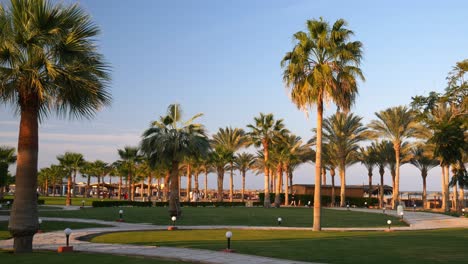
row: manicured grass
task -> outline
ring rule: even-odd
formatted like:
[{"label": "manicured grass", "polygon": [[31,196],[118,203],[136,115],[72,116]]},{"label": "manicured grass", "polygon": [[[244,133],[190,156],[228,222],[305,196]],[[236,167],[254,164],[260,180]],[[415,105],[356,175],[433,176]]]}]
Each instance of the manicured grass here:
[{"label": "manicured grass", "polygon": [[[46,206],[47,205],[65,205],[66,203],[66,197],[58,196],[40,196],[39,198],[40,200],[44,200]],[[94,198],[72,197],[72,205],[77,206],[81,206],[83,199],[85,202],[85,206],[91,206],[93,201],[109,200],[111,199]],[[6,199],[14,199],[14,197],[12,196],[5,196]]]},{"label": "manicured grass", "polygon": [[[78,229],[88,228],[101,227],[109,227],[105,225],[96,224],[92,223],[84,223],[70,222],[48,221],[43,221],[41,225],[41,229],[43,232],[47,232],[60,230],[64,230],[65,228]],[[8,222],[6,221],[0,221],[0,240],[3,239],[8,239],[10,238],[10,234],[8,230]]]},{"label": "manicured grass", "polygon": [[[312,227],[312,219],[313,209],[309,208],[256,208],[234,207],[230,208],[218,207],[183,207],[183,216],[175,222],[178,225],[234,225],[257,226],[276,226],[278,217],[283,218],[282,226],[299,227]],[[385,226],[387,219],[391,219],[396,226],[407,225],[401,222],[396,218],[387,215],[352,211],[324,209],[322,211],[323,218],[322,219],[323,227],[378,227]],[[158,208],[124,207],[124,221],[134,223],[150,223],[160,225],[166,225],[171,224],[171,222],[166,208]],[[97,219],[101,220],[114,221],[119,217],[118,212],[120,208],[115,207],[113,208],[89,208],[73,211],[65,211],[57,212],[49,211],[40,212],[41,216]]]},{"label": "manicured grass", "polygon": [[0,258],[2,264],[32,263],[62,264],[77,264],[88,263],[111,264],[119,263],[120,264],[169,264],[182,263],[179,261],[173,261],[150,258],[136,257],[138,256],[131,257],[111,255],[99,254],[80,253],[76,252],[72,253],[61,254],[53,252],[38,252],[27,254],[16,255],[8,251],[4,251],[0,250]]},{"label": "manicured grass", "polygon": [[[370,232],[323,232],[301,231],[253,230],[232,230],[232,248],[240,253],[295,260],[328,263],[369,263],[373,264],[396,263],[400,264],[409,263],[421,264],[436,263],[466,263],[468,256],[466,245],[468,238],[468,229],[447,229],[431,231]],[[225,230],[180,230],[176,231],[124,232],[107,234],[92,238],[92,242],[107,243],[124,243],[219,250],[226,247]]]}]

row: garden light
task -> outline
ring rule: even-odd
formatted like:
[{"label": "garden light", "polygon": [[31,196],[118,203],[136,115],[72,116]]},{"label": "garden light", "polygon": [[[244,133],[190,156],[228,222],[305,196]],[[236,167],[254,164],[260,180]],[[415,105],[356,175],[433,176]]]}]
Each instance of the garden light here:
[{"label": "garden light", "polygon": [[387,220],[388,230],[392,229],[391,228],[392,221],[391,220]]},{"label": "garden light", "polygon": [[230,241],[232,236],[232,232],[231,231],[227,231],[225,235],[227,239],[227,251],[231,251]]},{"label": "garden light", "polygon": [[66,236],[66,246],[61,246],[58,248],[58,252],[60,253],[69,252],[73,252],[73,247],[71,246],[69,246],[69,238],[72,232],[73,231],[69,228],[66,228],[64,231],[64,232]]},{"label": "garden light", "polygon": [[120,209],[119,212],[119,220],[117,221],[121,222],[125,221],[123,219],[123,213],[124,213],[122,209]]},{"label": "garden light", "polygon": [[278,224],[280,226],[282,222],[282,218],[280,217],[277,218]]},{"label": "garden light", "polygon": [[351,205],[347,204],[347,210],[350,210],[350,206]]},{"label": "garden light", "polygon": [[415,212],[416,211],[416,207],[417,207],[415,203],[413,206],[413,211]]},{"label": "garden light", "polygon": [[69,228],[66,228],[64,231],[64,232],[66,236],[66,246],[69,247],[69,238],[72,232],[73,231]]},{"label": "garden light", "polygon": [[462,208],[462,216],[465,216],[465,208]]},{"label": "garden light", "polygon": [[41,218],[39,218],[38,221],[38,225],[39,225],[38,229],[38,233],[42,233],[41,226],[42,222],[43,222]]},{"label": "garden light", "polygon": [[84,209],[85,204],[85,200],[82,200],[82,206]]},{"label": "garden light", "polygon": [[400,211],[401,220],[403,220],[404,214],[403,210],[401,213]]}]

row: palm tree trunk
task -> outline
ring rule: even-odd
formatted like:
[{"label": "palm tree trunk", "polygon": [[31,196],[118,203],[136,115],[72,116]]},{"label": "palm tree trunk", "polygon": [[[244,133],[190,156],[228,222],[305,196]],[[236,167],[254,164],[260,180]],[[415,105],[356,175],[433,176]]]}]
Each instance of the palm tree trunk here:
[{"label": "palm tree trunk", "polygon": [[323,100],[321,96],[317,101],[317,115],[316,150],[315,173],[314,203],[313,228],[314,231],[321,231],[321,179],[320,175],[322,164],[321,165],[322,143],[322,133],[323,111]]},{"label": "palm tree trunk", "polygon": [[384,172],[383,168],[381,168],[379,169],[380,179],[380,183],[379,198],[379,202],[380,208],[383,208],[384,206]]},{"label": "palm tree trunk", "polygon": [[242,172],[242,195],[241,193],[242,197],[242,202],[244,202],[245,186],[245,180],[246,172],[244,169]]},{"label": "palm tree trunk", "polygon": [[180,185],[181,181],[181,175],[179,175],[178,178],[179,182],[178,191],[178,196],[180,200],[181,198],[181,183]]},{"label": "palm tree trunk", "polygon": [[66,206],[71,206],[72,204],[71,196],[72,180],[72,174],[70,174],[68,178],[67,187],[67,193],[66,202]]},{"label": "palm tree trunk", "polygon": [[148,178],[148,187],[147,192],[148,200],[151,201],[152,191],[151,185],[152,183],[152,174],[150,171]]},{"label": "palm tree trunk", "polygon": [[230,202],[233,202],[233,161],[231,161],[230,164],[231,168],[230,169]]},{"label": "palm tree trunk", "polygon": [[395,178],[395,184],[393,194],[392,205],[393,203],[392,208],[395,209],[398,204],[399,206],[400,200],[399,192],[400,174],[400,145],[394,145],[395,153],[396,157],[396,161],[395,170],[396,171]]},{"label": "palm tree trunk", "polygon": [[426,176],[428,175],[425,175],[422,177],[423,181],[423,192],[422,196],[423,204],[423,208],[426,209],[428,208],[427,203],[427,191],[426,187],[427,189]]},{"label": "palm tree trunk", "polygon": [[325,166],[322,170],[322,184],[325,185],[327,184],[326,177],[326,169]]},{"label": "palm tree trunk", "polygon": [[168,169],[164,178],[164,182],[163,199],[165,201],[169,200],[168,199],[169,182],[170,182],[171,173]]},{"label": "palm tree trunk", "polygon": [[140,193],[141,201],[144,201],[144,180],[143,178],[140,184]]},{"label": "palm tree trunk", "polygon": [[449,181],[449,175],[450,167],[451,166],[447,165],[445,171],[444,180],[445,196],[446,206],[445,210],[446,212],[450,211],[450,198]]},{"label": "palm tree trunk", "polygon": [[194,188],[197,193],[198,193],[199,189],[199,172],[198,168],[195,172],[194,177]]},{"label": "palm tree trunk", "polygon": [[38,229],[37,195],[36,196],[37,180],[38,144],[38,109],[35,98],[20,98],[21,104],[21,117],[19,130],[17,163],[16,174],[16,183],[15,200],[12,208],[8,227],[10,232],[14,239],[14,253],[28,253],[32,252],[32,248],[33,236]]},{"label": "palm tree trunk", "polygon": [[75,187],[76,185],[76,176],[77,172],[75,168],[74,172],[72,185],[72,189],[73,197],[76,197]]},{"label": "palm tree trunk", "polygon": [[289,205],[289,176],[290,174],[289,167],[287,164],[284,169],[286,178],[285,185],[285,205]]},{"label": "palm tree trunk", "polygon": [[224,169],[222,167],[218,167],[217,169],[218,175],[217,183],[218,189],[218,195],[217,200],[218,202],[222,202],[223,200],[223,187]]},{"label": "palm tree trunk", "polygon": [[130,191],[129,184],[129,176],[131,175],[127,174],[126,181],[126,191],[127,195],[131,194],[128,192]]},{"label": "palm tree trunk", "polygon": [[282,169],[281,162],[279,165],[278,163],[276,177],[277,177],[275,193],[275,207],[279,208],[281,204],[281,199],[280,195],[281,189],[281,185]]},{"label": "palm tree trunk", "polygon": [[190,164],[187,164],[187,194],[186,201],[190,203],[191,202],[191,198],[190,196],[192,180],[191,177],[191,168]]},{"label": "palm tree trunk", "polygon": [[369,185],[369,198],[372,197],[372,179],[373,173],[372,175],[372,170],[370,170],[368,171]]},{"label": "palm tree trunk", "polygon": [[346,202],[345,191],[346,187],[345,172],[345,167],[344,162],[343,162],[339,171],[340,175],[340,180],[341,184],[340,189],[340,206],[342,207],[346,206]]},{"label": "palm tree trunk", "polygon": [[[46,177],[45,186],[45,196],[49,196],[48,193],[48,180]],[[3,188],[2,189],[3,191]]]},{"label": "palm tree trunk", "polygon": [[122,179],[123,177],[121,174],[119,178],[118,193],[118,199],[121,200],[122,183]]},{"label": "palm tree trunk", "polygon": [[462,187],[460,187],[459,198],[460,204],[460,208],[465,208],[464,190],[464,188]]},{"label": "palm tree trunk", "polygon": [[205,193],[204,198],[205,200],[208,196],[208,173],[206,170],[205,177]]},{"label": "palm tree trunk", "polygon": [[172,161],[172,165],[170,175],[170,188],[169,209],[169,215],[178,217],[182,214],[179,204],[179,174],[178,176],[179,163],[176,161]]},{"label": "palm tree trunk", "polygon": [[335,169],[333,168],[330,169],[331,183],[332,187],[331,194],[331,203],[332,207],[334,207],[336,202],[335,187]]},{"label": "palm tree trunk", "polygon": [[264,206],[265,208],[269,208],[271,203],[270,200],[269,178],[269,170],[267,165],[269,157],[268,147],[268,143],[265,141],[263,142],[264,164],[265,165],[264,172]]},{"label": "palm tree trunk", "polygon": [[101,178],[98,174],[97,177],[97,197],[99,200],[100,196],[100,192],[101,194],[100,188]]},{"label": "palm tree trunk", "polygon": [[441,183],[442,197],[442,202],[441,209],[445,211],[446,211],[446,206],[447,202],[446,201],[446,197],[445,192],[446,194],[445,181],[445,169],[446,169],[445,165],[441,165],[442,173]]}]

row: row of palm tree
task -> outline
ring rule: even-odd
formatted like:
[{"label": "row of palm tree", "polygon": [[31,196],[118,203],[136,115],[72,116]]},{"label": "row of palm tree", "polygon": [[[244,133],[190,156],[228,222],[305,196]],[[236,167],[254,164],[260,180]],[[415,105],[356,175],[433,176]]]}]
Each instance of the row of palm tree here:
[{"label": "row of palm tree", "polygon": [[12,177],[10,174],[8,169],[10,165],[14,164],[16,161],[17,157],[15,154],[15,148],[4,146],[0,146],[0,200],[2,200],[4,195],[4,192],[6,188],[10,183]]}]

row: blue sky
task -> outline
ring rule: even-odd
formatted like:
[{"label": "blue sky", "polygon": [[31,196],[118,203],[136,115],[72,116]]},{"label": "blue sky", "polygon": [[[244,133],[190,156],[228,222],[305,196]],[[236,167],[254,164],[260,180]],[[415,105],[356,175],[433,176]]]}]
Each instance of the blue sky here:
[{"label": "blue sky", "polygon": [[[305,20],[322,17],[331,23],[343,17],[355,33],[355,39],[364,43],[364,58],[362,66],[367,81],[360,84],[359,94],[353,111],[364,118],[365,124],[374,118],[374,113],[389,107],[408,104],[412,96],[445,89],[445,76],[457,61],[467,58],[466,12],[468,3],[464,1],[280,1],[271,0],[217,1],[127,1],[123,0],[103,1],[81,0],[80,5],[88,11],[102,31],[98,41],[101,52],[112,66],[112,83],[110,89],[113,96],[113,105],[102,111],[92,120],[63,120],[51,118],[41,124],[39,167],[47,166],[56,161],[55,157],[67,151],[82,152],[88,160],[100,159],[111,162],[117,159],[117,149],[127,145],[137,145],[141,134],[151,121],[163,114],[170,103],[179,102],[183,107],[187,117],[199,112],[206,114],[201,120],[212,135],[222,126],[245,127],[259,112],[274,113],[277,118],[283,118],[289,130],[307,139],[311,137],[311,129],[315,127],[315,111],[311,111],[309,119],[292,104],[282,81],[280,62],[285,53],[293,48],[292,36],[296,31],[305,30]],[[0,145],[16,146],[19,119],[8,106],[0,106]],[[401,190],[421,190],[421,180],[418,172],[409,165],[403,165],[402,170]],[[366,171],[360,166],[351,166],[348,171],[347,184],[361,184],[367,182]],[[299,169],[295,177],[295,183],[312,183],[315,177],[311,164]],[[431,170],[428,182],[428,190],[440,190],[440,169]],[[252,176],[247,182],[250,187],[261,189],[263,177]],[[334,112],[331,104],[326,110],[326,115]],[[235,187],[240,187],[240,181],[235,181]],[[211,181],[214,188],[215,178],[213,174]],[[391,177],[387,175],[385,180],[388,184]]]}]

